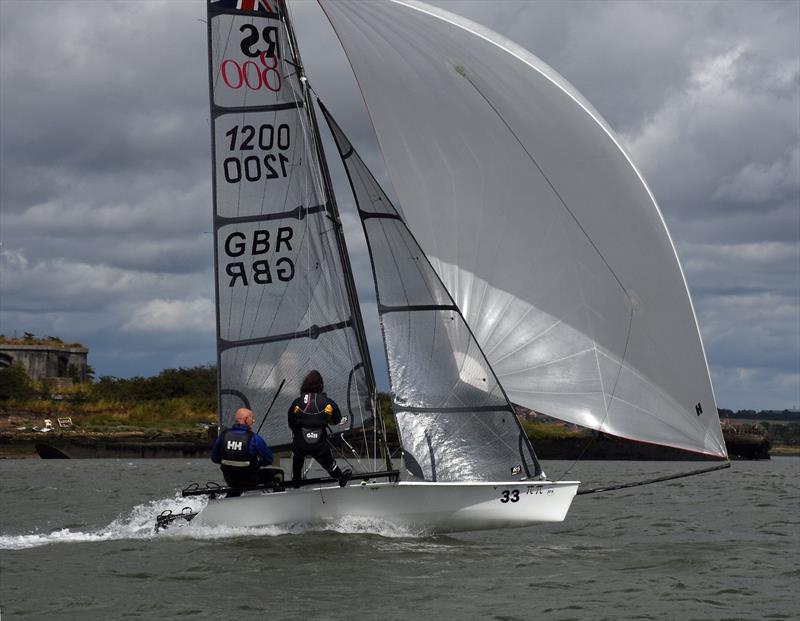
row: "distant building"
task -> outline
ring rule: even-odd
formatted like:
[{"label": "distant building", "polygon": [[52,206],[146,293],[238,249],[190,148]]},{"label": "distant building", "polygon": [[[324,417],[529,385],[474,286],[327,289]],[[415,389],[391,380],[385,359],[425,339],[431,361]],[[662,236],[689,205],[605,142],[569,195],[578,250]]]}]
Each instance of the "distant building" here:
[{"label": "distant building", "polygon": [[35,339],[24,342],[20,339],[11,340],[5,339],[0,342],[0,369],[16,364],[21,365],[32,379],[40,381],[46,379],[57,387],[62,385],[71,384],[73,380],[85,383],[88,379],[88,349],[76,343],[67,344],[54,340]]}]

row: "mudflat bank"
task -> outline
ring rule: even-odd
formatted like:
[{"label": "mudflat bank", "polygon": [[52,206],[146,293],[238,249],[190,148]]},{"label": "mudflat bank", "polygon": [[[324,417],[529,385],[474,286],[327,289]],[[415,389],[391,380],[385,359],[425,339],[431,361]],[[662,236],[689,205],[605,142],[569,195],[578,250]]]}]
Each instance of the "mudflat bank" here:
[{"label": "mudflat bank", "polygon": [[[16,411],[0,411],[0,458],[53,458],[60,454],[72,458],[203,458],[210,457],[210,450],[217,431],[215,426],[204,423],[176,429],[140,429],[111,426],[107,428],[88,428],[83,416],[79,414],[67,417],[62,427],[58,416],[44,418],[40,412]],[[523,423],[540,459],[549,460],[576,460],[701,461],[710,458],[674,449],[629,441],[586,430],[565,430],[563,426],[538,423],[532,426]],[[770,450],[777,455],[800,455],[800,447],[788,446],[771,447],[767,438],[749,433],[735,433],[728,429],[724,435],[731,458],[754,459],[768,459]],[[358,444],[360,434],[349,440]],[[396,438],[390,438],[390,445],[396,447]]]}]

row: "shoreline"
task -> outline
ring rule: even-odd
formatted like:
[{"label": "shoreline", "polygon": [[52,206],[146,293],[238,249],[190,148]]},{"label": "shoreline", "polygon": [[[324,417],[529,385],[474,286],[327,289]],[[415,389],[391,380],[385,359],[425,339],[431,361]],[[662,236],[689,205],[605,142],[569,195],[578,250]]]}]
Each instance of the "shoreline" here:
[{"label": "shoreline", "polygon": [[20,434],[7,433],[0,433],[0,459],[38,459],[37,445],[57,449],[53,453],[60,452],[73,459],[94,458],[202,458],[209,457],[213,440],[208,434],[191,433],[135,432],[97,432],[93,433],[73,432],[36,432]]},{"label": "shoreline", "polygon": [[[0,432],[0,459],[38,459],[37,444],[58,449],[51,456],[60,452],[73,459],[98,458],[210,458],[210,451],[217,428],[211,428],[202,432],[160,432],[156,431],[94,432],[61,431],[41,432]],[[718,461],[712,458],[674,449],[621,440],[617,438],[601,435],[593,439],[587,436],[541,439],[533,441],[538,457],[543,460],[575,460],[698,461]],[[800,447],[784,445],[771,446],[769,456],[800,457]],[[729,447],[730,459],[737,459],[736,453]]]}]

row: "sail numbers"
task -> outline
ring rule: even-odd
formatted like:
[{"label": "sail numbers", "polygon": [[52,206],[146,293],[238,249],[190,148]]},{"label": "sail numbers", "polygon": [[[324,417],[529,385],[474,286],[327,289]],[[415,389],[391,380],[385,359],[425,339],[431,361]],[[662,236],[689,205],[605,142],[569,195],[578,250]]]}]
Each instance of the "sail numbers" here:
[{"label": "sail numbers", "polygon": [[263,160],[256,156],[249,156],[242,159],[235,157],[226,158],[223,163],[223,172],[226,183],[239,183],[243,178],[252,183],[263,178],[274,179],[281,177],[286,177],[286,165],[289,160],[284,154],[277,156],[270,154],[263,157]]},{"label": "sail numbers", "polygon": [[230,152],[236,150],[237,139],[241,131],[241,140],[238,149],[243,151],[254,149],[253,141],[257,132],[258,136],[257,144],[262,150],[271,151],[276,144],[279,150],[287,150],[290,145],[290,127],[286,124],[282,124],[278,125],[277,130],[272,124],[266,123],[260,125],[257,131],[253,125],[245,125],[240,128],[237,124],[224,135],[230,138],[229,148]]},{"label": "sail numbers", "polygon": [[248,286],[252,283],[261,285],[273,283],[275,279],[281,282],[290,282],[295,276],[295,265],[289,257],[281,256],[271,262],[266,258],[257,258],[272,252],[274,256],[281,252],[291,252],[294,230],[288,226],[282,226],[277,229],[275,236],[269,229],[255,229],[247,235],[240,231],[234,231],[227,236],[223,245],[225,254],[231,258],[242,258],[249,254],[250,260],[246,262],[242,260],[226,263],[225,272],[230,278],[227,286],[232,287],[238,284]]},{"label": "sail numbers", "polygon": [[515,489],[511,490],[503,490],[500,501],[503,503],[513,502],[512,503],[519,501],[519,490]]},{"label": "sail numbers", "polygon": [[[240,182],[244,179],[253,182],[263,179],[274,179],[287,176],[287,167],[290,159],[283,153],[269,153],[263,156],[252,155],[241,157],[234,156],[224,159],[222,167],[225,181],[232,184]],[[257,130],[253,125],[234,126],[224,135],[230,139],[228,147],[230,151],[245,151],[253,151],[257,146],[263,151],[272,151],[276,146],[279,151],[287,151],[290,146],[290,128],[286,123],[276,126],[266,123],[260,125]]]},{"label": "sail numbers", "polygon": [[220,69],[223,81],[228,88],[235,90],[245,87],[250,90],[257,91],[263,88],[273,92],[280,91],[282,84],[282,78],[278,68],[279,61],[277,57],[270,57],[263,51],[259,57],[261,67],[254,61],[249,60],[241,63],[233,59],[227,59],[222,62]]},{"label": "sail numbers", "polygon": [[[264,89],[276,93],[280,91],[282,86],[282,76],[279,70],[280,51],[278,41],[278,26],[268,26],[259,31],[254,24],[242,24],[239,30],[244,35],[240,42],[240,49],[243,55],[251,60],[240,60],[229,58],[222,61],[219,69],[224,83],[229,89],[236,90],[244,88],[248,90],[257,91]],[[263,43],[266,49],[261,49]]]}]

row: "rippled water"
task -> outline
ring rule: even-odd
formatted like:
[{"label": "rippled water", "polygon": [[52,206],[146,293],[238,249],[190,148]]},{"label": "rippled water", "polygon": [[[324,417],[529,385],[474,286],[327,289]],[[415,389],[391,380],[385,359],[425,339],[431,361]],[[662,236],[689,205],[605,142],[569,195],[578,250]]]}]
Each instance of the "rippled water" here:
[{"label": "rippled water", "polygon": [[[305,529],[201,530],[191,527],[153,535],[153,517],[164,509],[199,504],[178,497],[184,483],[217,479],[214,466],[204,461],[164,460],[0,461],[0,608],[3,619],[273,619],[501,619],[798,619],[800,583],[800,458],[777,458],[767,462],[735,462],[730,470],[655,485],[577,498],[565,522],[533,528],[426,537],[352,519],[323,532]],[[691,462],[593,462],[579,463],[570,475],[591,486],[636,480],[699,467]],[[562,473],[569,464],[555,461],[545,465],[552,478]]]}]

